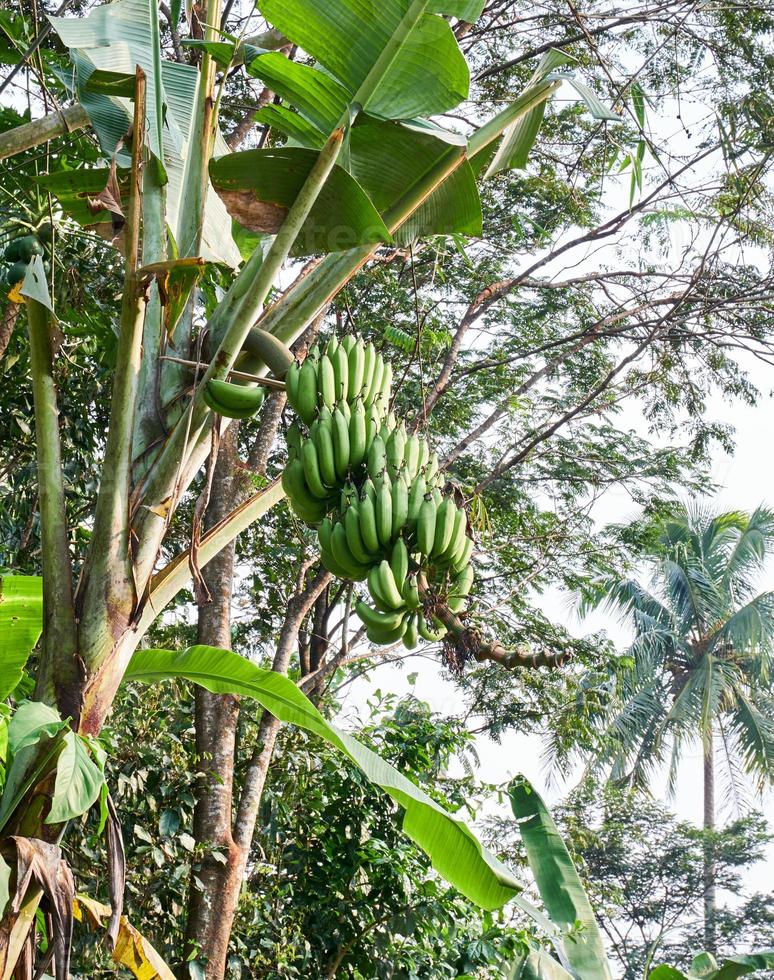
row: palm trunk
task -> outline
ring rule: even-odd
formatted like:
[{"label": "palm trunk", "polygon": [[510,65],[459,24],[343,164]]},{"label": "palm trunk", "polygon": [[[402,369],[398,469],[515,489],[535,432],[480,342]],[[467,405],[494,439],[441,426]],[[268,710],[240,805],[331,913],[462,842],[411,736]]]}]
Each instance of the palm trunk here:
[{"label": "palm trunk", "polygon": [[[714,842],[708,839],[704,845],[704,946],[707,951],[716,953],[716,921],[715,850]],[[711,728],[704,741],[703,771],[704,796],[703,803],[703,824],[705,832],[713,832],[715,828],[715,786],[713,738]]]},{"label": "palm trunk", "polygon": [[[239,713],[239,698],[229,695],[216,695],[197,687],[195,698],[195,723],[197,754],[200,773],[194,819],[194,838],[205,849],[200,861],[192,868],[186,927],[186,955],[195,954],[205,960],[204,970],[207,980],[221,980],[225,975],[229,938],[241,886],[242,855],[232,836],[232,808],[236,736]],[[202,575],[204,585],[200,590],[198,620],[198,643],[231,649],[231,607],[235,553],[233,541],[205,566]],[[237,425],[231,425],[224,435],[215,467],[209,503],[206,510],[206,525],[211,528],[237,503],[238,487]]]}]

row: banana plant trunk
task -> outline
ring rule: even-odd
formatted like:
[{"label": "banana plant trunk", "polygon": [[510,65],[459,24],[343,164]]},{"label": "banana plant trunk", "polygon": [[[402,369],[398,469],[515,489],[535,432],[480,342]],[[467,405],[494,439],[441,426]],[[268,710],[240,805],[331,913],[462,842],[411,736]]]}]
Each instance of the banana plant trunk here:
[{"label": "banana plant trunk", "polygon": [[[717,945],[716,934],[716,887],[715,883],[716,869],[714,840],[706,839],[704,845],[704,863],[703,874],[704,896],[704,949],[715,954]],[[703,828],[708,835],[715,831],[715,780],[713,734],[711,728],[705,736],[703,752]]]}]

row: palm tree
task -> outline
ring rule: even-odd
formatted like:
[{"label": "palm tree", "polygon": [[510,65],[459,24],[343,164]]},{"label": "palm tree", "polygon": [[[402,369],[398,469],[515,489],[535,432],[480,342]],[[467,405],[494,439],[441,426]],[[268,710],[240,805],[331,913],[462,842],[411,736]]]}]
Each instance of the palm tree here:
[{"label": "palm tree", "polygon": [[610,777],[645,787],[653,773],[669,759],[669,788],[674,789],[679,763],[686,744],[699,737],[703,748],[703,821],[707,836],[704,861],[704,915],[705,949],[716,950],[716,909],[714,849],[711,832],[715,826],[715,744],[717,739],[734,780],[740,766],[761,788],[774,777],[774,689],[770,672],[770,657],[774,642],[774,592],[757,592],[757,580],[774,545],[774,512],[761,506],[751,515],[738,511],[714,514],[699,507],[681,508],[654,528],[642,556],[652,572],[647,586],[634,579],[599,581],[583,599],[581,611],[604,604],[617,609],[633,628],[632,665],[624,671],[611,714],[607,713],[597,761],[609,768]]}]

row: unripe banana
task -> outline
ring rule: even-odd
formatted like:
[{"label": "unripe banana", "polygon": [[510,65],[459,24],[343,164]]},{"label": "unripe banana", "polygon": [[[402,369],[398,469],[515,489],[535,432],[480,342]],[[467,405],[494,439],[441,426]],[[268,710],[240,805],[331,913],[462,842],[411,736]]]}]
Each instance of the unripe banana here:
[{"label": "unripe banana", "polygon": [[403,466],[406,441],[405,427],[402,422],[393,431],[386,446],[387,456],[387,464],[391,477],[395,478]]},{"label": "unripe banana", "polygon": [[348,352],[348,389],[350,398],[362,397],[363,382],[365,365],[365,348],[362,339],[358,338]]},{"label": "unripe banana", "polygon": [[373,627],[377,629],[391,630],[396,628],[401,622],[405,615],[405,610],[400,610],[387,613],[372,609],[367,603],[358,598],[355,605],[355,611],[363,623],[368,627]]},{"label": "unripe banana", "polygon": [[403,642],[406,648],[413,649],[418,645],[418,614],[415,612],[406,618],[406,623],[405,630],[402,637]]},{"label": "unripe banana", "polygon": [[402,596],[408,608],[412,610],[418,610],[421,605],[421,600],[418,589],[416,575],[408,575],[401,590]]},{"label": "unripe banana", "polygon": [[381,593],[389,604],[395,609],[399,609],[405,606],[404,602],[389,563],[384,559],[377,567],[378,580]]},{"label": "unripe banana", "polygon": [[320,417],[317,422],[312,425],[316,427],[314,438],[317,451],[319,467],[323,483],[328,487],[333,488],[338,483],[335,463],[334,448],[332,438],[332,424],[330,410],[323,406]]},{"label": "unripe banana", "polygon": [[372,565],[368,573],[367,579],[369,592],[376,607],[383,612],[392,612],[396,610],[405,608],[402,603],[396,606],[389,601],[382,591],[379,572],[379,565]]},{"label": "unripe banana", "polygon": [[327,357],[332,358],[339,346],[339,341],[336,335],[334,333],[329,339],[324,352]]},{"label": "unripe banana", "polygon": [[366,439],[366,420],[365,409],[362,400],[358,398],[352,406],[349,429],[350,449],[350,463],[353,468],[362,464],[365,459],[367,450]]},{"label": "unripe banana", "polygon": [[471,590],[474,579],[474,571],[472,565],[468,564],[455,578],[448,594],[447,603],[449,608],[454,612],[458,611],[465,605],[465,601]]},{"label": "unripe banana", "polygon": [[371,642],[378,645],[387,645],[398,641],[403,637],[406,630],[407,622],[407,618],[404,617],[396,628],[392,630],[384,630],[373,627],[367,628],[366,635]]},{"label": "unripe banana", "polygon": [[472,539],[466,536],[462,550],[459,555],[455,557],[452,563],[454,569],[460,571],[467,566],[470,561],[472,554],[474,543]]},{"label": "unripe banana", "polygon": [[417,472],[423,471],[428,461],[430,454],[430,448],[426,438],[422,437],[418,437],[418,447],[419,447],[417,463]]},{"label": "unripe banana", "polygon": [[438,472],[439,466],[437,454],[433,452],[429,455],[427,463],[425,465],[424,475],[428,486],[431,486]]},{"label": "unripe banana", "polygon": [[369,477],[364,482],[361,489],[361,497],[369,497],[373,504],[375,505],[377,495],[374,483]]},{"label": "unripe banana", "polygon": [[350,421],[351,417],[351,408],[349,402],[345,401],[340,401],[337,406],[343,415],[348,425]]},{"label": "unripe banana", "polygon": [[406,439],[404,451],[403,468],[409,480],[413,480],[417,475],[419,468],[418,462],[419,456],[420,438],[416,435],[412,435]]},{"label": "unripe banana", "polygon": [[208,382],[204,389],[203,398],[206,404],[219,415],[234,419],[245,419],[255,414],[263,403],[265,392],[262,387],[247,387],[219,380],[213,380]]},{"label": "unripe banana", "polygon": [[467,516],[464,508],[457,507],[456,509],[454,526],[449,544],[441,557],[445,561],[453,563],[455,559],[462,551],[465,545],[467,525]]},{"label": "unripe banana", "polygon": [[360,532],[359,513],[359,509],[357,505],[353,505],[344,514],[343,521],[348,547],[357,562],[364,565],[368,565],[372,563],[374,557],[365,546]]},{"label": "unripe banana", "polygon": [[334,453],[335,472],[339,480],[345,479],[349,470],[350,452],[349,423],[338,405],[332,415],[332,438]]},{"label": "unripe banana", "polygon": [[409,555],[407,547],[403,539],[399,537],[392,549],[390,557],[390,565],[396,585],[401,594],[408,574],[409,564]]},{"label": "unripe banana", "polygon": [[349,394],[349,386],[348,377],[349,373],[347,352],[344,347],[340,345],[335,352],[331,359],[334,372],[334,380],[336,400],[348,400]]},{"label": "unripe banana", "polygon": [[294,361],[288,369],[285,379],[286,391],[288,402],[295,412],[299,413],[298,402],[298,392],[300,369],[300,365]]},{"label": "unripe banana", "polygon": [[303,438],[300,427],[295,419],[288,427],[286,431],[286,441],[289,447],[299,452]]},{"label": "unripe banana", "polygon": [[418,632],[421,637],[429,642],[438,642],[446,635],[447,631],[445,627],[441,626],[436,630],[432,630],[428,624],[423,613],[418,614],[417,624]]},{"label": "unripe banana", "polygon": [[287,463],[282,476],[282,484],[292,508],[302,520],[312,523],[317,523],[324,517],[327,509],[325,502],[319,500],[311,494],[306,484],[303,467],[299,459],[292,459]]},{"label": "unripe banana", "polygon": [[300,459],[302,464],[307,485],[314,496],[324,500],[329,497],[330,491],[323,483],[320,471],[316,447],[312,439],[306,439],[303,444],[300,451]]},{"label": "unripe banana", "polygon": [[302,419],[307,425],[311,425],[316,415],[318,402],[318,395],[317,368],[313,359],[307,356],[300,369],[297,397],[297,410]]},{"label": "unripe banana", "polygon": [[320,360],[318,368],[318,387],[320,404],[325,404],[328,408],[332,409],[336,401],[336,390],[335,377],[333,365],[330,357],[326,354]]},{"label": "unripe banana", "polygon": [[409,506],[409,486],[403,473],[399,473],[392,482],[392,538],[396,537],[403,529],[407,522]]},{"label": "unripe banana", "polygon": [[371,369],[370,382],[366,390],[364,381],[364,403],[368,406],[373,404],[379,391],[379,386],[383,372],[383,360],[381,354],[374,350],[373,360]]},{"label": "unripe banana", "polygon": [[392,538],[392,484],[385,473],[376,488],[377,494],[375,507],[377,531],[380,542],[385,547],[389,545]]},{"label": "unripe banana", "polygon": [[358,504],[359,497],[358,490],[355,484],[348,481],[342,487],[340,499],[340,510],[343,515],[349,508]]},{"label": "unripe banana", "polygon": [[373,440],[368,451],[367,467],[369,476],[373,480],[379,479],[385,471],[386,467],[386,450],[384,442],[381,436],[377,435]]},{"label": "unripe banana", "polygon": [[457,510],[456,506],[451,498],[445,498],[438,508],[436,520],[436,528],[432,553],[432,557],[443,556],[449,546],[454,529]]},{"label": "unripe banana", "polygon": [[365,408],[366,414],[366,445],[368,451],[380,428],[380,421],[376,412],[375,407],[372,405]]},{"label": "unripe banana", "polygon": [[368,495],[364,493],[358,505],[358,512],[360,527],[360,533],[364,546],[373,554],[377,553],[380,548],[380,543],[377,530],[374,504],[372,499]]},{"label": "unripe banana", "polygon": [[368,566],[357,561],[348,546],[345,529],[341,523],[337,522],[334,526],[331,536],[331,552],[335,561],[346,573],[346,578],[355,581],[362,581],[367,575],[369,570]]},{"label": "unripe banana", "polygon": [[351,334],[345,334],[340,343],[347,355],[351,352],[352,348],[356,342],[357,338]]},{"label": "unripe banana", "polygon": [[243,349],[252,355],[260,358],[270,370],[275,377],[281,380],[285,377],[294,361],[294,356],[288,347],[277,337],[257,327],[252,327],[244,343]]},{"label": "unripe banana", "polygon": [[420,472],[413,480],[409,493],[407,519],[406,521],[408,529],[413,530],[416,526],[420,510],[422,504],[427,490],[425,480],[423,475]]},{"label": "unripe banana", "polygon": [[420,507],[417,524],[417,541],[419,549],[424,556],[431,556],[435,535],[437,506],[435,500],[430,496],[425,496]]}]

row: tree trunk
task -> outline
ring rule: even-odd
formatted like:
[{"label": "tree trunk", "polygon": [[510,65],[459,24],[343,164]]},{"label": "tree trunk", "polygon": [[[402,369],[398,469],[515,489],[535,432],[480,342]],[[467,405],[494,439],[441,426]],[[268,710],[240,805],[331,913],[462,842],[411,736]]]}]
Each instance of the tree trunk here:
[{"label": "tree trunk", "polygon": [[[704,846],[704,946],[707,951],[716,953],[716,922],[715,847],[712,841],[706,840]],[[704,746],[703,769],[704,794],[703,805],[703,825],[705,831],[712,832],[715,828],[715,786],[713,736],[711,728],[705,739]]]},{"label": "tree trunk", "polygon": [[[195,721],[197,753],[200,775],[194,818],[194,838],[205,849],[200,861],[192,868],[186,930],[186,955],[195,954],[205,960],[206,980],[222,980],[225,973],[230,932],[240,891],[243,861],[232,836],[232,804],[236,733],[239,711],[239,698],[229,695],[216,695],[197,687],[195,697]],[[231,606],[235,549],[233,542],[202,569],[203,587],[199,589],[198,643],[231,649]],[[233,424],[224,434],[215,468],[204,524],[210,528],[230,510],[238,495],[237,427]]]}]

